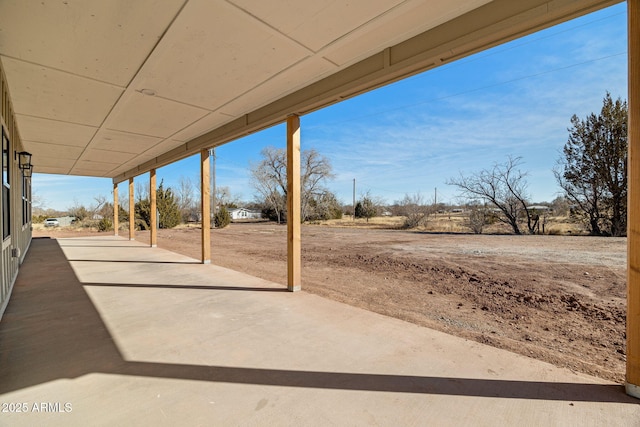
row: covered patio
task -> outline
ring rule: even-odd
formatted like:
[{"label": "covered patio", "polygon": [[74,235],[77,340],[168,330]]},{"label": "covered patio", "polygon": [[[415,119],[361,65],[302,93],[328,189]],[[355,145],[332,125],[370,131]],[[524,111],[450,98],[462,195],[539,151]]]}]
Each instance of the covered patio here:
[{"label": "covered patio", "polygon": [[[24,2],[0,3],[3,20],[0,42],[0,115],[3,139],[3,233],[0,304],[0,424],[17,425],[135,425],[218,424],[331,425],[335,424],[532,425],[637,425],[640,415],[638,400],[627,396],[620,385],[574,373],[538,361],[310,295],[300,291],[300,117],[343,100],[618,2],[614,0],[362,1],[357,8],[336,2],[325,10],[321,2],[306,1],[299,9],[280,1],[277,11],[263,2],[177,0],[169,2],[39,2],[38,8]],[[151,210],[155,210],[156,169],[193,155],[201,156],[202,255],[194,260],[158,248],[133,241],[135,229],[125,238],[31,239],[30,172],[101,177],[113,181],[116,231],[118,222],[118,184],[128,183],[129,208],[133,208],[134,179],[149,175]],[[288,287],[210,265],[209,150],[284,121],[287,125],[288,227]],[[627,393],[639,397],[640,367],[640,150],[640,0],[629,0],[629,188],[627,356]],[[22,154],[34,160],[22,165]]]},{"label": "covered patio", "polygon": [[626,395],[623,386],[557,368],[552,365],[311,295],[305,292],[289,293],[283,286],[123,238],[109,236],[62,239],[35,238],[21,270],[11,300],[0,325],[0,392],[3,404],[26,404],[27,413],[2,412],[0,420],[8,425],[115,425],[124,422],[133,425],[339,425],[497,425],[635,425],[640,417],[639,401]]}]

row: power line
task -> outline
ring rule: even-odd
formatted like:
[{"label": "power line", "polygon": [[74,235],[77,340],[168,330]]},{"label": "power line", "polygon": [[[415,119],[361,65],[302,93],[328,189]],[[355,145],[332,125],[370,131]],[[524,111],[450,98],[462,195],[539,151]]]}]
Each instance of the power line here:
[{"label": "power line", "polygon": [[[448,71],[450,69],[483,59],[525,46],[536,43],[543,40],[554,38],[566,33],[575,31],[580,28],[587,27],[594,24],[626,14],[624,12],[620,12],[587,22],[544,36],[539,37],[526,41],[519,40],[513,41],[506,46],[504,45],[493,49],[489,52],[485,51],[464,59],[461,59],[431,70],[431,73]],[[414,79],[421,79],[427,77],[423,74],[415,77]]]},{"label": "power line", "polygon": [[341,120],[323,122],[323,125],[307,126],[307,129],[311,129],[325,126],[328,124],[336,124],[373,117],[392,112],[405,110],[430,103],[460,96],[484,90],[497,87],[556,72],[585,65],[591,63],[600,61],[627,54],[627,51],[625,51],[573,64],[523,76],[512,79],[499,82],[439,97],[433,98],[415,103],[402,105],[397,107],[378,111],[370,114],[348,118]]}]

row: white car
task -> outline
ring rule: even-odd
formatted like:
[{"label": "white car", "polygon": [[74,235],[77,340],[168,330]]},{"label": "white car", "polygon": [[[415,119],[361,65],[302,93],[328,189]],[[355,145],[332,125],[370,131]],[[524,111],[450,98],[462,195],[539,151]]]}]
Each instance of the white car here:
[{"label": "white car", "polygon": [[58,219],[56,218],[47,218],[44,222],[44,226],[47,227],[56,227],[60,225]]}]

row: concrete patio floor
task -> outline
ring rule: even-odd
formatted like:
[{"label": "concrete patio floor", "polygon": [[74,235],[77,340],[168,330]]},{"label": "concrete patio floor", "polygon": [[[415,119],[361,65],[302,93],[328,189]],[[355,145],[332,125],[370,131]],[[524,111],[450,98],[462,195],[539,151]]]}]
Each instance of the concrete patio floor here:
[{"label": "concrete patio floor", "polygon": [[188,257],[107,235],[99,238],[34,239],[19,275],[11,299],[0,325],[0,425],[21,426],[44,425],[170,425],[379,425],[398,426],[565,425],[640,426],[640,401],[626,396],[622,386],[555,367],[542,362],[318,297],[304,292],[289,293],[280,285],[213,265],[203,265]]}]

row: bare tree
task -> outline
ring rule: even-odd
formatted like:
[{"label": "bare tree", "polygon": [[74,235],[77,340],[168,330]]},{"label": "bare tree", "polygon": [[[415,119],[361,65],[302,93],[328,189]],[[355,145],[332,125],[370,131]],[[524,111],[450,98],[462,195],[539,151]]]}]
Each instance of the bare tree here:
[{"label": "bare tree", "polygon": [[318,199],[324,196],[329,191],[321,185],[328,179],[333,178],[332,169],[328,159],[313,149],[302,152],[301,164],[301,188],[302,192],[301,197],[301,214],[303,219],[308,218],[310,213],[310,206],[311,200]]},{"label": "bare tree", "polygon": [[485,207],[475,204],[471,206],[468,216],[468,219],[465,225],[475,234],[482,234],[483,229],[487,221],[488,212]]},{"label": "bare tree", "polygon": [[129,206],[129,198],[127,194],[125,194],[119,193],[118,198],[118,203],[120,210],[124,210],[124,211],[128,212]]},{"label": "bare tree", "polygon": [[570,204],[568,199],[563,196],[557,196],[551,203],[551,208],[553,213],[558,216],[568,216],[570,213]]},{"label": "bare tree", "polygon": [[[273,147],[265,147],[261,153],[263,158],[259,163],[251,165],[252,186],[256,189],[262,199],[268,206],[276,211],[279,219],[286,208],[287,184],[287,176],[286,169],[287,161],[285,149],[281,149]],[[322,186],[327,179],[332,178],[331,166],[328,159],[320,154],[315,149],[303,151],[301,157],[301,214],[303,219],[309,218],[311,199],[326,196],[327,189]]]},{"label": "bare tree", "polygon": [[88,209],[83,205],[74,197],[74,202],[73,206],[72,206],[67,209],[68,215],[74,217],[78,221],[82,221],[90,217],[90,213]]},{"label": "bare tree", "polygon": [[284,150],[273,147],[265,147],[261,152],[263,159],[257,164],[251,164],[250,169],[252,179],[251,184],[258,191],[260,201],[275,211],[279,223],[281,222],[282,214],[286,208],[286,154]]},{"label": "bare tree", "polygon": [[238,207],[241,202],[240,200],[240,196],[233,194],[228,186],[218,186],[216,189],[216,199],[219,206],[225,206],[229,208],[233,208]]},{"label": "bare tree", "polygon": [[195,195],[196,191],[193,182],[190,178],[181,175],[178,182],[178,188],[176,194],[175,194],[182,219],[182,221],[186,223],[192,220],[198,219],[199,209],[197,205]]},{"label": "bare tree", "polygon": [[471,199],[479,198],[493,205],[501,211],[503,216],[499,216],[499,220],[509,225],[515,234],[520,235],[519,220],[522,215],[526,218],[528,231],[533,234],[537,224],[536,215],[527,208],[526,179],[527,173],[518,169],[522,162],[520,157],[514,157],[509,156],[504,163],[495,163],[491,169],[485,169],[467,176],[462,174],[457,178],[450,178],[446,184],[456,186],[464,197]]},{"label": "bare tree", "polygon": [[46,201],[43,196],[42,196],[34,190],[32,189],[31,199],[32,201],[32,210],[33,212],[37,212],[44,211],[46,203]]},{"label": "bare tree", "polygon": [[94,196],[94,204],[90,206],[90,210],[93,216],[98,215],[102,217],[109,217],[113,215],[113,208],[112,204],[108,201],[106,196],[102,195]]},{"label": "bare tree", "polygon": [[342,218],[343,210],[342,205],[335,195],[328,191],[310,200],[309,213],[307,219],[310,220],[321,220],[338,219]]},{"label": "bare tree", "polygon": [[139,181],[135,183],[135,197],[136,203],[141,201],[144,200],[149,200],[150,191],[149,190],[149,181],[139,182]]},{"label": "bare tree", "polygon": [[426,224],[430,215],[434,212],[435,208],[433,204],[428,204],[420,193],[418,193],[411,195],[405,194],[404,198],[395,204],[399,207],[398,214],[405,217],[404,228],[413,228]]},{"label": "bare tree", "polygon": [[194,185],[190,178],[184,176],[180,176],[178,183],[178,188],[176,194],[178,200],[178,204],[181,211],[185,211],[190,209],[193,205],[195,200],[194,195],[195,194]]}]

